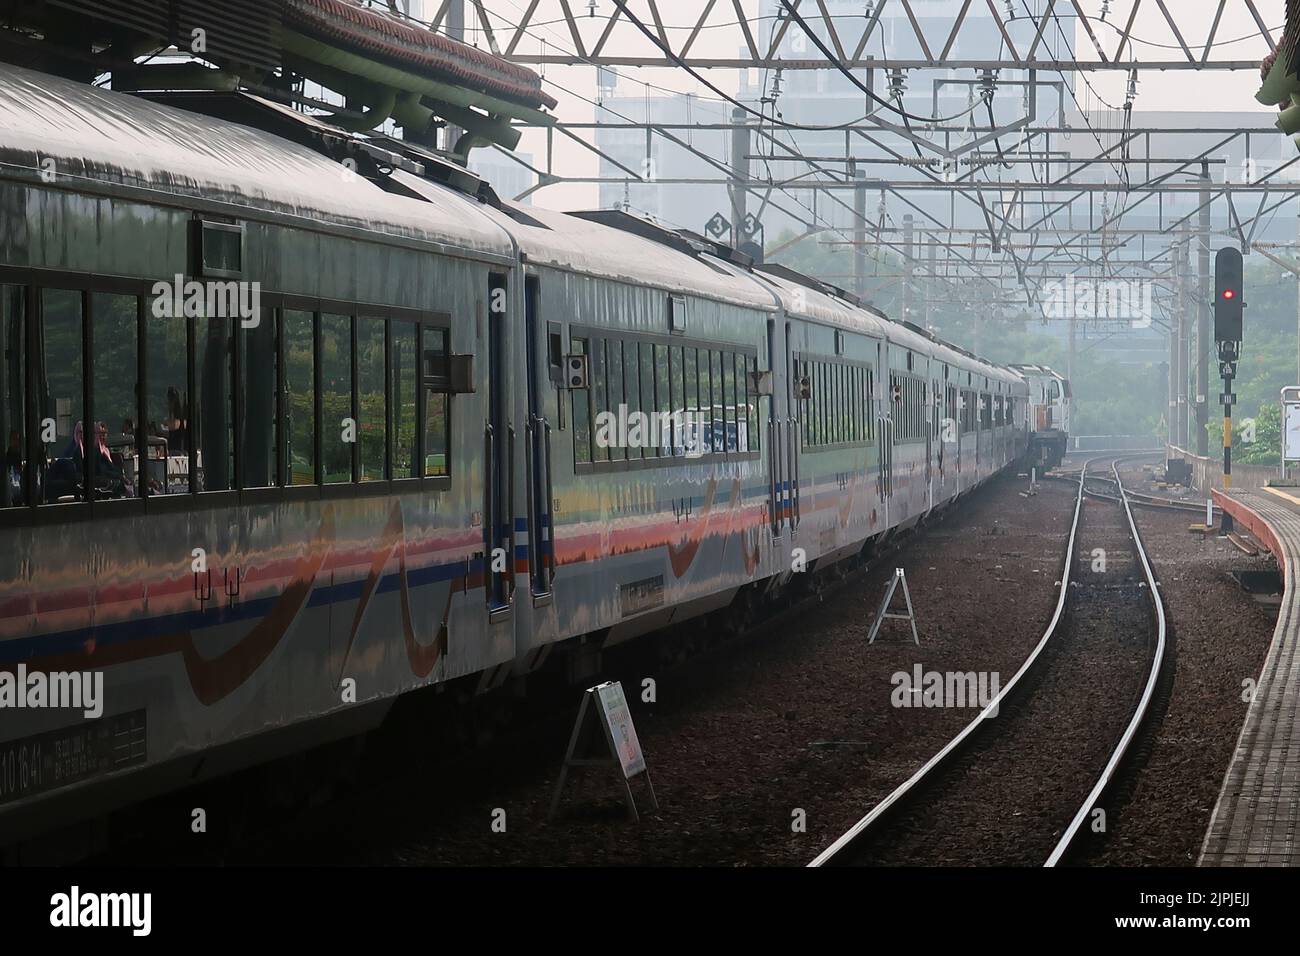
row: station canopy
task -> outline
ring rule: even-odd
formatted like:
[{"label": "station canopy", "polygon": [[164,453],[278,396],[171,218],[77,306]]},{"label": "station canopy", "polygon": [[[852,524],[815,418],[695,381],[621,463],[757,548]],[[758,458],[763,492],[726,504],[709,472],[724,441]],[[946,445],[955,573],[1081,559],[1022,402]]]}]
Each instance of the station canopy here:
[{"label": "station canopy", "polygon": [[[388,9],[364,5],[358,0],[48,0],[21,2],[1,2],[0,57],[16,64],[91,82],[108,74],[117,90],[242,90],[324,110],[329,122],[353,133],[375,130],[391,119],[413,141],[434,145],[437,129],[450,125],[464,131],[453,150],[463,157],[473,146],[491,142],[513,149],[519,137],[510,120],[548,124],[557,101],[542,90],[541,77],[533,70],[433,31]],[[302,82],[309,81],[344,98],[343,105],[309,95]]]}]

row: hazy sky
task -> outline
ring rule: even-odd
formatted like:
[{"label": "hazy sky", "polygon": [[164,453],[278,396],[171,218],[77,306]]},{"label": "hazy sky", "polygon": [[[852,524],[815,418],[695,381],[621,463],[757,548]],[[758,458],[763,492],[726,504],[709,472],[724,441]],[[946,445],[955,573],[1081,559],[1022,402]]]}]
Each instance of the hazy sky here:
[{"label": "hazy sky", "polygon": [[[1274,112],[1256,104],[1254,96],[1259,84],[1257,71],[1210,72],[1142,70],[1136,109],[1187,110],[1189,126],[1199,110],[1259,111],[1259,126],[1271,123]],[[560,100],[555,115],[567,122],[592,122],[596,92],[594,67],[544,67],[546,89]],[[1216,34],[1217,44],[1211,58],[1258,61],[1268,50],[1242,0],[1230,0]],[[692,55],[734,57],[744,42],[730,2],[718,0],[692,50]],[[573,49],[560,0],[541,0],[530,24],[530,36],[519,45],[522,53]],[[1131,36],[1153,42],[1135,44],[1137,58],[1184,58],[1157,4],[1144,0]],[[1218,6],[1215,0],[1166,0],[1186,41],[1198,59]],[[647,83],[708,98],[712,95],[681,70],[622,69],[618,95],[642,95]],[[702,9],[701,0],[659,0],[658,6],[676,48],[685,39]],[[533,202],[553,208],[576,208],[596,205],[595,185],[555,185],[533,193]],[[596,176],[596,156],[556,135],[554,154],[555,171],[570,176]],[[614,6],[613,0],[596,0],[597,17],[588,17],[590,0],[569,0],[588,50],[592,49]],[[529,4],[529,0],[485,0],[503,46]],[[640,56],[656,52],[631,23],[618,23],[606,50]],[[1109,57],[1134,0],[1112,0],[1107,24],[1099,25],[1099,38]],[[1127,77],[1121,72],[1098,72],[1087,77],[1098,95],[1113,104],[1122,103]],[[1284,16],[1284,0],[1257,0],[1257,5],[1279,37]],[[545,161],[545,135],[539,132],[526,134],[519,149],[532,153],[539,166]],[[732,95],[740,88],[738,71],[709,71],[709,79]],[[912,0],[918,15],[933,16],[937,7],[959,9],[958,0]],[[1098,59],[1085,30],[1077,23],[1073,43],[1080,58]],[[1082,81],[1076,85],[1080,102],[1086,109],[1102,107]],[[648,24],[652,22],[646,0],[629,0],[631,10]],[[474,28],[472,8],[466,39],[486,48],[482,32]],[[757,16],[760,0],[741,0],[749,16]],[[1090,15],[1101,11],[1101,0],[1081,0]],[[837,21],[837,28],[852,35],[855,44],[862,27],[845,28]],[[816,15],[817,5],[805,0],[805,15]],[[928,36],[933,49],[942,45],[942,40]],[[1070,3],[1060,0],[1058,10],[1070,11]],[[1159,49],[1154,43],[1172,43],[1173,49]],[[424,0],[424,9],[439,5],[433,0]],[[1040,8],[1042,0],[1032,0],[1030,9]]]}]

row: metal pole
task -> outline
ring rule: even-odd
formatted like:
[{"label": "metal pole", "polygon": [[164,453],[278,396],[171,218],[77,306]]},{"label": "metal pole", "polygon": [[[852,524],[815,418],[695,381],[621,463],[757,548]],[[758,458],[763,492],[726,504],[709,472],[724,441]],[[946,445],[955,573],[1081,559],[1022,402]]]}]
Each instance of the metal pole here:
[{"label": "metal pole", "polygon": [[929,260],[928,273],[926,280],[926,288],[924,318],[924,328],[928,331],[932,329],[932,304],[934,300],[934,278],[936,274],[937,244],[931,244],[928,256]]},{"label": "metal pole", "polygon": [[1200,195],[1199,254],[1198,264],[1199,280],[1197,309],[1196,370],[1196,453],[1203,457],[1208,456],[1208,417],[1209,363],[1211,348],[1210,313],[1211,289],[1211,261],[1210,254],[1211,200],[1208,164],[1202,163],[1203,188]]},{"label": "metal pole", "polygon": [[913,283],[914,249],[913,216],[907,213],[904,217],[903,261],[902,316],[903,321],[912,321],[913,301]]},{"label": "metal pole", "polygon": [[1181,309],[1181,284],[1179,268],[1182,253],[1180,245],[1176,239],[1171,250],[1171,255],[1175,280],[1175,305],[1173,321],[1170,322],[1168,333],[1169,357],[1167,368],[1167,391],[1166,440],[1169,446],[1176,445],[1178,405],[1177,400],[1179,324],[1177,317]]},{"label": "metal pole", "polygon": [[854,278],[855,282],[854,291],[860,298],[865,296],[867,263],[865,247],[866,239],[866,217],[867,195],[865,180],[865,170],[854,170],[854,176],[856,187],[854,193]]},{"label": "metal pole", "polygon": [[750,131],[746,121],[748,115],[742,110],[737,108],[732,111],[733,128],[731,132],[731,181],[730,186],[732,233],[731,242],[732,248],[739,248],[744,238],[744,220],[747,214],[747,191],[741,184],[749,180]]},{"label": "metal pole", "polygon": [[1071,307],[1068,321],[1067,379],[1072,382],[1075,380],[1075,367],[1077,352],[1077,316]]},{"label": "metal pole", "polygon": [[[450,0],[445,21],[447,36],[458,41],[464,41],[465,33],[465,21],[464,0]],[[457,143],[464,131],[460,128],[449,123],[445,128],[444,147],[448,152],[454,151]]]},{"label": "metal pole", "polygon": [[1175,388],[1176,414],[1175,445],[1183,449],[1187,448],[1187,372],[1188,338],[1187,289],[1186,274],[1188,257],[1187,234],[1185,229],[1180,229],[1182,236],[1180,241],[1176,267],[1176,314],[1173,319],[1177,330],[1176,341]]}]

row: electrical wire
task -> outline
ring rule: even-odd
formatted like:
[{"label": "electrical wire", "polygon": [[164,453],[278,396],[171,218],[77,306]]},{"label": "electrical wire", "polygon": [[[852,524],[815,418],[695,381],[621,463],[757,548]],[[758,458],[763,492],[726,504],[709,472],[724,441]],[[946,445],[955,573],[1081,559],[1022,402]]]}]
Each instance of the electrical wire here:
[{"label": "electrical wire", "polygon": [[[880,105],[897,113],[905,119],[928,124],[953,122],[964,117],[973,110],[968,109],[949,117],[926,117],[910,113],[876,94],[868,85],[859,80],[812,29],[798,12],[790,0],[780,0],[788,15],[803,31],[825,57],[830,64],[841,73],[870,99]],[[621,7],[625,7],[626,0],[615,0]],[[657,44],[663,49],[663,44]]]}]

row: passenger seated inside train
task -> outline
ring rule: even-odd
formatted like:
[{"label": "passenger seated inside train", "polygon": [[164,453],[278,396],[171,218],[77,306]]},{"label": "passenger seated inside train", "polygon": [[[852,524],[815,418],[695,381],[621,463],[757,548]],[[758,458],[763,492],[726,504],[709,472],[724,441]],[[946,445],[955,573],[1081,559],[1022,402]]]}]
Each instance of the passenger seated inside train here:
[{"label": "passenger seated inside train", "polygon": [[[86,500],[85,464],[86,460],[85,436],[83,422],[77,420],[71,438],[60,454],[49,461],[46,476],[46,502]],[[102,499],[134,497],[134,487],[126,478],[120,455],[115,456],[107,446],[107,424],[98,421],[95,425],[95,437],[91,464],[96,497]]]}]

